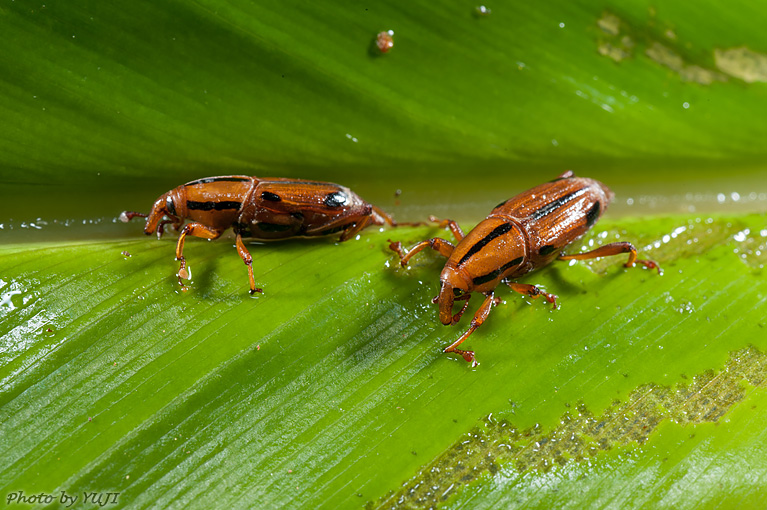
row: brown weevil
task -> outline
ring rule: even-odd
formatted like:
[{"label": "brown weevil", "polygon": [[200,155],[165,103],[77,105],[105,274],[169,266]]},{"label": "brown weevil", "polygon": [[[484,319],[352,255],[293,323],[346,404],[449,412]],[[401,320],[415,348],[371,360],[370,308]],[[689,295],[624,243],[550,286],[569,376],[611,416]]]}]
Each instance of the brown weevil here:
[{"label": "brown weevil", "polygon": [[235,175],[203,178],[179,186],[160,196],[155,202],[149,214],[126,211],[119,216],[125,223],[134,217],[147,217],[144,232],[148,235],[157,232],[158,238],[162,236],[164,225],[169,224],[181,231],[176,248],[176,259],[180,261],[178,275],[179,283],[183,285],[182,279],[189,279],[189,273],[183,253],[184,242],[187,235],[208,239],[217,239],[231,226],[236,236],[235,243],[238,252],[248,269],[250,293],[262,292],[255,284],[251,256],[242,239],[271,240],[299,237],[326,236],[340,232],[340,241],[347,241],[368,225],[397,225],[388,214],[365,201],[348,188],[334,183],[283,178],[263,178]]},{"label": "brown weevil", "polygon": [[[614,195],[604,184],[592,179],[575,177],[572,171],[567,171],[554,180],[526,191],[496,206],[488,216],[466,236],[455,221],[431,219],[449,228],[458,242],[456,246],[444,239],[434,238],[420,242],[405,253],[400,242],[391,242],[390,248],[399,254],[403,268],[415,254],[428,247],[433,249],[448,259],[440,276],[441,289],[433,302],[438,304],[440,321],[445,325],[457,324],[466,309],[472,292],[483,293],[485,299],[473,318],[468,330],[443,351],[461,354],[468,363],[476,364],[474,352],[457,349],[487,318],[493,306],[500,301],[494,297],[494,290],[503,281],[514,291],[535,298],[541,295],[556,307],[556,296],[549,294],[530,284],[517,283],[512,280],[546,265],[555,260],[581,260],[628,253],[630,257],[624,266],[631,267],[638,263],[650,269],[660,269],[655,261],[637,259],[637,250],[630,242],[614,242],[590,251],[571,255],[562,254],[564,249],[587,232],[604,212]],[[453,314],[454,301],[465,301],[458,313]]]}]

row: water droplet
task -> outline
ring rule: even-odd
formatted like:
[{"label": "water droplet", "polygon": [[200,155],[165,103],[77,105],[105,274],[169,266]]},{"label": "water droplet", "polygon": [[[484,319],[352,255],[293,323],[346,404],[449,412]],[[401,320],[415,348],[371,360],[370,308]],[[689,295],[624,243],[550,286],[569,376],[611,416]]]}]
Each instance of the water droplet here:
[{"label": "water droplet", "polygon": [[744,242],[750,232],[749,228],[744,230],[737,233],[733,236],[734,240],[738,242]]}]

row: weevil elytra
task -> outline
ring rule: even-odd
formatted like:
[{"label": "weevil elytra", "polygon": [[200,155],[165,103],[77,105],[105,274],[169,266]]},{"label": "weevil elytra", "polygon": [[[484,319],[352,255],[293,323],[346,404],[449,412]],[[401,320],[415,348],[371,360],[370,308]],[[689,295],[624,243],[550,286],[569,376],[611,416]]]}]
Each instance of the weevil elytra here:
[{"label": "weevil elytra", "polygon": [[[448,259],[440,275],[441,289],[433,302],[438,304],[440,321],[445,325],[455,325],[467,308],[471,293],[478,292],[484,294],[485,299],[472,319],[469,329],[443,351],[461,354],[468,363],[476,364],[474,352],[457,349],[487,318],[493,306],[500,301],[494,296],[494,289],[503,281],[514,291],[535,298],[542,296],[556,307],[556,296],[542,291],[534,285],[518,283],[511,280],[547,265],[554,260],[581,260],[628,253],[630,257],[624,266],[631,267],[638,263],[650,269],[660,269],[655,261],[637,259],[637,250],[630,242],[614,242],[590,251],[566,256],[562,250],[589,230],[604,212],[614,195],[604,184],[592,179],[575,177],[572,171],[567,171],[554,180],[526,191],[496,206],[487,217],[465,236],[457,223],[451,220],[437,220],[442,228],[448,227],[458,242],[456,246],[444,239],[434,238],[418,243],[405,253],[400,242],[391,242],[390,248],[399,254],[403,268],[415,254],[428,247],[433,249]],[[461,300],[465,302],[457,314],[453,314],[453,303]]]},{"label": "weevil elytra", "polygon": [[157,232],[158,238],[162,236],[166,223],[181,230],[176,249],[176,259],[180,261],[178,276],[180,285],[189,275],[186,260],[183,254],[184,242],[187,235],[208,239],[217,239],[231,226],[236,236],[235,245],[248,270],[250,294],[263,291],[255,285],[251,256],[242,239],[251,238],[258,240],[273,240],[299,236],[304,237],[326,236],[340,232],[340,241],[348,240],[368,225],[397,225],[388,214],[366,202],[348,188],[334,183],[280,178],[263,178],[234,175],[203,178],[179,186],[160,196],[155,202],[149,215],[125,210],[119,218],[126,222],[135,217],[147,217],[144,232],[148,235]]}]

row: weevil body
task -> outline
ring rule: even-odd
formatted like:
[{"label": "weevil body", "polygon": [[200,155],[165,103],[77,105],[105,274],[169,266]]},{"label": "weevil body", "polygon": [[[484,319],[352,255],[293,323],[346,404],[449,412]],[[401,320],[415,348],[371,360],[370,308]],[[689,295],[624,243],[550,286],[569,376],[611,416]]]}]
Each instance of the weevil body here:
[{"label": "weevil body", "polygon": [[[594,250],[574,255],[563,255],[563,250],[589,230],[604,212],[614,194],[603,184],[593,179],[575,177],[570,170],[554,180],[526,191],[496,206],[487,217],[465,236],[455,221],[442,220],[440,226],[450,228],[458,242],[455,246],[445,239],[435,238],[420,242],[407,252],[403,251],[400,242],[392,242],[390,247],[400,255],[402,267],[406,266],[412,256],[428,246],[448,258],[440,277],[440,291],[434,302],[439,305],[439,318],[444,325],[456,324],[466,309],[472,292],[480,292],[486,297],[473,318],[469,329],[444,351],[460,353],[467,362],[476,363],[473,352],[456,348],[483,323],[498,300],[494,296],[494,290],[502,282],[507,283],[512,290],[535,298],[543,296],[556,307],[556,296],[543,292],[534,285],[517,283],[512,280],[546,265],[555,260],[587,259],[629,252],[628,268],[638,263],[648,268],[659,268],[654,261],[638,260],[636,250],[630,242],[619,242],[608,244]],[[464,300],[464,305],[458,313],[453,314],[454,301]]]},{"label": "weevil body", "polygon": [[[144,231],[148,235],[156,232],[159,238],[163,233],[164,225],[170,224],[181,231],[177,244],[176,257],[181,263],[178,275],[180,284],[189,277],[186,261],[183,255],[184,240],[187,235],[208,239],[217,239],[231,226],[235,232],[237,251],[248,268],[250,292],[262,292],[255,285],[251,256],[242,239],[251,238],[258,240],[273,240],[299,236],[312,237],[340,233],[340,240],[344,241],[351,238],[368,225],[395,224],[389,215],[365,201],[348,188],[334,183],[277,178],[262,178],[247,176],[220,176],[199,179],[177,187],[157,198],[149,215],[125,211],[120,217],[125,222],[136,216],[147,218]],[[185,220],[191,221],[184,225]]]}]

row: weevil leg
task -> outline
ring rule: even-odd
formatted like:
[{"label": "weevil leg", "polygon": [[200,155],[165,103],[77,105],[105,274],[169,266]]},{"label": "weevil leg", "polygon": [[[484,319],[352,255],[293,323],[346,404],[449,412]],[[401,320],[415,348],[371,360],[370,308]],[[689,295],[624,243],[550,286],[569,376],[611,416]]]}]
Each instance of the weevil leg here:
[{"label": "weevil leg", "polygon": [[248,270],[250,291],[251,295],[257,292],[262,293],[262,288],[256,288],[252,264],[252,257],[243,242],[241,234],[237,232],[236,241],[236,247],[240,256],[246,265]]},{"label": "weevil leg", "polygon": [[393,227],[400,226],[419,226],[424,224],[424,222],[409,222],[397,223],[392,217],[376,206],[372,206],[371,214],[353,225],[350,229],[342,233],[340,239],[341,242],[345,241],[353,237],[363,229],[371,224],[378,225],[382,225],[386,224]]},{"label": "weevil leg", "polygon": [[494,293],[491,291],[484,294],[486,297],[482,304],[473,317],[469,329],[459,338],[455,342],[444,349],[444,352],[454,352],[461,355],[466,361],[474,366],[478,365],[475,359],[473,351],[465,351],[456,348],[465,340],[485,321],[494,305],[498,304],[499,300],[494,297]]},{"label": "weevil leg", "polygon": [[[460,319],[465,311],[468,307],[470,298],[472,294],[470,293],[466,293],[454,298],[454,301],[464,300],[465,302],[463,306],[459,312],[453,315],[451,324],[455,324],[460,321]],[[439,303],[439,294],[432,299],[432,303],[437,304]]]},{"label": "weevil leg", "polygon": [[348,229],[344,231],[341,235],[339,239],[340,242],[343,242],[355,236],[364,228],[369,224],[371,220],[371,216],[366,216],[360,221],[355,223]]},{"label": "weevil leg", "polygon": [[514,291],[524,295],[526,295],[534,299],[538,298],[540,296],[544,296],[549,303],[552,303],[554,308],[557,308],[556,302],[557,296],[543,291],[535,285],[506,281],[507,285]]},{"label": "weevil leg", "polygon": [[638,263],[649,269],[656,269],[661,275],[661,269],[657,262],[650,260],[643,260],[637,259],[637,251],[631,242],[615,242],[600,247],[596,249],[587,252],[570,255],[562,255],[557,258],[560,260],[581,260],[590,259],[607,256],[618,255],[624,253],[629,253],[629,260],[623,265],[626,267],[632,267]]},{"label": "weevil leg", "polygon": [[156,232],[157,238],[160,239],[164,233],[164,225],[175,223],[171,220],[163,220],[158,224]]},{"label": "weevil leg", "polygon": [[437,251],[443,256],[447,258],[451,255],[455,247],[455,246],[448,241],[440,238],[433,238],[425,241],[422,241],[417,244],[406,253],[403,250],[401,243],[398,241],[394,242],[389,239],[390,245],[389,244],[390,249],[396,252],[400,256],[402,268],[403,267],[407,266],[408,261],[416,254],[424,249],[424,248],[429,247]]},{"label": "weevil leg", "polygon": [[398,222],[389,215],[379,208],[375,206],[371,206],[373,211],[371,215],[372,223],[379,225],[387,224],[392,227],[403,226],[420,226],[428,224],[422,221],[416,222]]},{"label": "weevil leg", "polygon": [[148,217],[148,214],[131,211],[123,211],[119,216],[120,221],[127,223],[135,217],[139,217],[144,218]]},{"label": "weevil leg", "polygon": [[208,239],[216,239],[221,235],[221,231],[215,230],[196,222],[185,224],[180,234],[176,250],[176,260],[179,260],[181,263],[179,271],[177,275],[179,280],[179,284],[183,286],[182,279],[188,279],[189,275],[183,253],[184,242],[187,235]]},{"label": "weevil leg", "polygon": [[429,216],[429,221],[437,223],[440,228],[449,228],[453,234],[456,240],[460,242],[465,236],[465,235],[459,225],[454,220],[448,219],[440,219],[433,216]]},{"label": "weevil leg", "polygon": [[[380,225],[387,224],[391,226],[397,226],[398,224],[391,216],[376,206],[372,206],[371,220],[375,224]],[[404,225],[412,225],[409,223],[404,223]]]}]

